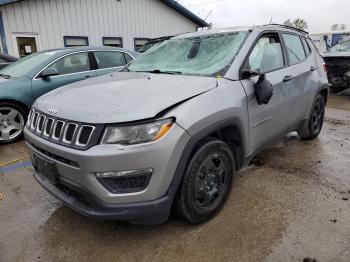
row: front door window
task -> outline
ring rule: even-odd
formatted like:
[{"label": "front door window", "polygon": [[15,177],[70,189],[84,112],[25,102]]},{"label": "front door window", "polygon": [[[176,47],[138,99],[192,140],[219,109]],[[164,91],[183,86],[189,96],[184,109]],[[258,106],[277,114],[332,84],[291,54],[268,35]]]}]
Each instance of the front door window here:
[{"label": "front door window", "polygon": [[261,73],[265,73],[273,71],[282,68],[284,65],[284,61],[281,43],[277,34],[272,34],[270,35],[265,35],[260,38],[254,48],[250,55],[248,60],[248,64],[246,65],[246,69],[253,71],[258,71]]}]

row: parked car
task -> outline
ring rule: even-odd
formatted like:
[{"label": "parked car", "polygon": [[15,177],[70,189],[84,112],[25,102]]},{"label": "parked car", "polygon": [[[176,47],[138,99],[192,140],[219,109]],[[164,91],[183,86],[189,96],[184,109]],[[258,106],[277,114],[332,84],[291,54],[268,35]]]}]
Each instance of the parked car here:
[{"label": "parked car", "polygon": [[5,54],[1,54],[0,52],[0,69],[2,69],[6,67],[14,62],[15,62],[19,59],[16,57],[10,56]]},{"label": "parked car", "polygon": [[346,40],[339,43],[333,47],[326,53],[324,53],[323,57],[328,67],[328,78],[332,88],[337,89],[346,88],[350,88],[350,40]]},{"label": "parked car", "polygon": [[138,51],[139,53],[143,53],[145,52],[156,45],[163,42],[164,41],[169,39],[173,36],[164,36],[166,37],[161,37],[148,40]]},{"label": "parked car", "polygon": [[189,222],[196,224],[207,221],[219,211],[228,196],[235,173],[248,163],[254,155],[272,141],[291,131],[297,131],[302,139],[315,139],[321,131],[328,93],[328,83],[323,60],[316,50],[305,32],[282,26],[269,25],[255,27],[205,31],[181,35],[166,41],[138,57],[121,72],[76,83],[44,95],[35,102],[25,129],[27,145],[33,153],[34,178],[47,190],[66,205],[85,215],[101,219],[115,219],[144,224],[156,224],[166,221],[171,210],[176,210],[179,215]]},{"label": "parked car", "polygon": [[8,143],[16,141],[21,138],[23,131],[23,127],[32,104],[38,97],[61,86],[89,78],[119,70],[138,55],[135,52],[117,48],[101,47],[84,47],[80,48],[70,48],[51,50],[36,53],[26,57],[16,62],[0,71],[0,144]]}]

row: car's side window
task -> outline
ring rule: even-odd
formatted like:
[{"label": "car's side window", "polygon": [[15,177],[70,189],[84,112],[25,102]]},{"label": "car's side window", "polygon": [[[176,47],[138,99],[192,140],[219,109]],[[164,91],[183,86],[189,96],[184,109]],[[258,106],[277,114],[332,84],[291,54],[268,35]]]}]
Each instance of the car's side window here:
[{"label": "car's side window", "polygon": [[127,62],[122,52],[112,51],[96,51],[98,52],[94,52],[98,68],[99,69],[111,68],[116,67],[122,66],[126,65]]},{"label": "car's side window", "polygon": [[298,63],[302,61],[306,58],[306,56],[303,45],[299,36],[298,35],[283,33],[282,36],[286,47],[290,65],[293,65]]},{"label": "car's side window", "polygon": [[309,56],[311,53],[311,49],[305,38],[302,37],[301,39],[302,39],[303,46],[304,46],[306,57],[310,57]]},{"label": "car's side window", "polygon": [[258,71],[262,73],[270,72],[282,68],[284,65],[284,61],[282,47],[278,34],[270,34],[266,35],[263,35],[258,41],[249,56],[245,69],[253,71]]},{"label": "car's side window", "polygon": [[58,71],[58,75],[63,75],[82,72],[91,70],[90,69],[90,64],[88,55],[86,52],[77,53],[70,55],[68,55],[58,60],[49,66],[48,68],[54,68]]},{"label": "car's side window", "polygon": [[129,55],[125,53],[124,54],[125,58],[127,63],[128,63],[134,59]]}]

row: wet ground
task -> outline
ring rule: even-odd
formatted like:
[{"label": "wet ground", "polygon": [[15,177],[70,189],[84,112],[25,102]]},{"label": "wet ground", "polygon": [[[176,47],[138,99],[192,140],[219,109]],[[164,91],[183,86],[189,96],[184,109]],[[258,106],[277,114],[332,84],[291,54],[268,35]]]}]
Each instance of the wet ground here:
[{"label": "wet ground", "polygon": [[[27,158],[3,168],[0,174],[0,192],[4,194],[0,204],[0,261],[196,261],[301,261],[305,258],[312,258],[318,261],[350,261],[350,111],[345,111],[350,104],[348,98],[346,106],[342,103],[339,97],[331,96],[324,128],[319,138],[310,142],[301,141],[292,133],[274,147],[259,154],[250,166],[238,173],[235,179],[232,192],[224,208],[216,218],[204,225],[194,226],[187,224],[176,218],[171,218],[168,223],[158,226],[135,226],[120,222],[99,222],[88,219],[63,206],[36,184],[31,175],[32,171]],[[0,147],[0,164],[28,155],[23,142],[12,145]]]}]

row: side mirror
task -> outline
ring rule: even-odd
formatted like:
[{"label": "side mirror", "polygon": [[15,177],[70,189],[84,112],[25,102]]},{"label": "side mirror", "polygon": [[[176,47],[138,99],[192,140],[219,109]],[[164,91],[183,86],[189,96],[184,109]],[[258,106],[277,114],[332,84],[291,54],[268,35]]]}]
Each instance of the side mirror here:
[{"label": "side mirror", "polygon": [[56,68],[52,68],[52,67],[50,68],[46,68],[45,71],[44,69],[40,75],[43,78],[47,78],[51,76],[54,76],[59,74],[57,69]]},{"label": "side mirror", "polygon": [[260,75],[260,72],[258,71],[249,70],[247,69],[248,70],[243,70],[241,73],[241,78],[244,79],[250,79],[252,77]]},{"label": "side mirror", "polygon": [[257,98],[258,105],[264,104],[268,104],[273,94],[273,88],[271,82],[266,79],[266,75],[264,74],[262,74],[254,85],[256,100]]}]

